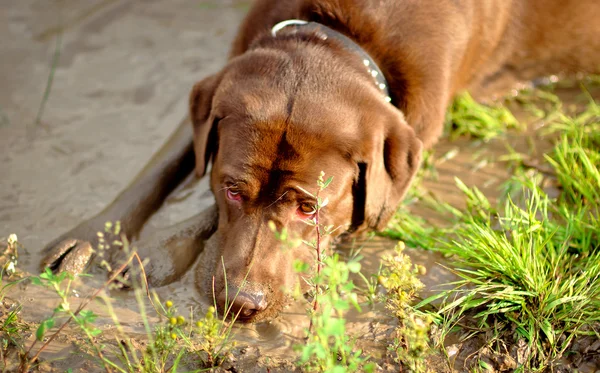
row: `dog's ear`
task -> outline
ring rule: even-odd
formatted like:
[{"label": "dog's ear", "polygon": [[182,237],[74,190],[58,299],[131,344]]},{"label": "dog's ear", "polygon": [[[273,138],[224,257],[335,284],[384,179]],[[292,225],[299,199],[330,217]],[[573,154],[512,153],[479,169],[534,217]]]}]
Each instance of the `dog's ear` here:
[{"label": "dog's ear", "polygon": [[196,174],[200,177],[204,175],[209,162],[216,153],[218,149],[217,128],[216,128],[214,115],[212,115],[212,107],[214,94],[220,81],[220,75],[212,75],[195,84],[190,94],[189,100],[190,116],[193,128],[193,137],[195,157],[195,163]]},{"label": "dog's ear", "polygon": [[367,142],[364,163],[359,163],[359,178],[358,182],[364,204],[364,213],[362,227],[377,230],[384,229],[407,191],[420,165],[422,149],[422,142],[417,137],[413,129],[407,124],[399,111],[393,110],[391,117],[387,117],[382,126],[371,126],[373,132]]}]

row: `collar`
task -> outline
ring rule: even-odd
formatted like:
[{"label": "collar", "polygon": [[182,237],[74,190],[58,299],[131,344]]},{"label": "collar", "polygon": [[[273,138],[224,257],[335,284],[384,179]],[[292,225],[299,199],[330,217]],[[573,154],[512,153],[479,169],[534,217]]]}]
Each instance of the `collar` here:
[{"label": "collar", "polygon": [[391,98],[389,94],[388,85],[384,75],[376,63],[365,50],[352,40],[346,36],[322,24],[315,22],[310,22],[294,19],[283,21],[275,25],[271,30],[272,37],[276,37],[278,32],[287,27],[293,27],[297,30],[304,29],[315,32],[320,37],[324,40],[330,38],[335,39],[341,42],[345,48],[356,53],[361,58],[368,73],[373,77],[376,87],[381,91],[386,102],[391,102]]}]

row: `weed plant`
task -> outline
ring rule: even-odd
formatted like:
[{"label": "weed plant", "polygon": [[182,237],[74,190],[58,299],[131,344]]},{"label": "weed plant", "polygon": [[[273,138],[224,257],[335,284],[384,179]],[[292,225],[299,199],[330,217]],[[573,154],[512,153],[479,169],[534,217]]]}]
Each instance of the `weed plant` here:
[{"label": "weed plant", "polygon": [[388,348],[395,362],[404,367],[410,372],[424,372],[428,371],[425,358],[430,354],[429,333],[432,320],[430,316],[417,311],[413,306],[417,299],[418,293],[424,286],[417,276],[425,274],[425,268],[419,265],[413,265],[409,257],[403,253],[405,245],[401,240],[395,247],[395,255],[390,255],[383,258],[383,269],[379,277],[381,283],[387,291],[382,297],[387,307],[398,320],[398,325],[395,329],[393,339]]},{"label": "weed plant", "polygon": [[374,364],[368,363],[369,357],[364,354],[362,350],[356,348],[355,338],[348,335],[345,316],[346,312],[352,307],[361,310],[357,300],[356,287],[349,277],[351,273],[357,273],[360,269],[360,263],[355,260],[344,262],[337,253],[325,258],[322,263],[321,273],[310,280],[321,289],[317,295],[318,307],[309,311],[310,326],[307,330],[306,344],[295,346],[299,354],[299,363],[306,371],[327,372],[373,372]]},{"label": "weed plant", "polygon": [[[327,206],[328,198],[321,198],[322,193],[332,181],[331,177],[324,181],[324,175],[322,171],[316,184],[318,188],[314,195],[308,191],[303,191],[317,200],[312,218],[307,219],[306,223],[314,227],[316,239],[311,242],[303,242],[316,252],[316,262],[314,267],[309,263],[295,263],[296,270],[306,276],[305,280],[312,290],[312,306],[308,311],[310,323],[306,331],[307,335],[305,344],[294,346],[299,355],[298,363],[305,371],[326,372],[373,372],[375,364],[368,362],[369,357],[364,355],[363,351],[356,348],[355,339],[347,334],[345,314],[352,306],[360,312],[361,308],[358,302],[357,288],[350,278],[351,273],[359,273],[361,266],[359,261],[360,257],[354,257],[348,261],[342,260],[338,254],[327,255],[327,251],[322,245],[322,238],[334,230],[333,226],[323,226],[319,220],[322,209]],[[280,240],[287,237],[285,233],[275,233]],[[317,268],[311,275],[311,268]]]},{"label": "weed plant", "polygon": [[18,260],[18,249],[20,245],[16,234],[11,234],[5,239],[0,239],[0,263],[1,267],[0,272],[0,360],[2,368],[2,372],[6,371],[10,365],[8,360],[14,356],[18,360],[24,359],[25,353],[24,343],[25,339],[25,335],[29,332],[30,326],[21,320],[19,316],[23,306],[15,302],[5,302],[6,293],[12,287],[16,285],[23,280],[20,276],[17,266]]},{"label": "weed plant", "polygon": [[[214,307],[209,307],[207,312],[196,322],[192,311],[187,319],[179,313],[171,300],[162,304],[155,293],[151,293],[147,284],[142,261],[134,250],[130,250],[125,236],[119,236],[121,226],[108,223],[104,233],[99,233],[99,245],[98,256],[103,257],[107,250],[121,249],[127,258],[118,268],[110,268],[106,262],[102,262],[110,272],[109,279],[76,307],[71,302],[70,294],[76,277],[67,272],[54,274],[49,268],[39,275],[30,278],[32,285],[48,288],[58,296],[58,305],[51,316],[40,323],[35,334],[36,340],[25,350],[19,371],[28,371],[40,364],[39,356],[55,338],[71,324],[84,335],[79,346],[88,356],[94,356],[96,364],[108,372],[136,373],[141,372],[155,373],[159,372],[202,371],[221,365],[235,345],[232,339],[232,327],[234,320],[230,322],[219,318]],[[140,317],[146,331],[147,341],[141,341],[131,338],[124,330],[114,310],[113,301],[105,292],[122,283],[132,288],[138,303]],[[103,336],[102,330],[96,326],[97,315],[86,307],[93,301],[102,301],[116,328],[116,339]],[[147,308],[148,300],[159,319],[157,323],[151,324]],[[128,279],[122,277],[127,267],[130,275]],[[139,274],[134,266],[134,259],[139,265]],[[118,237],[111,243],[109,237]],[[34,349],[39,342],[41,347]]]}]

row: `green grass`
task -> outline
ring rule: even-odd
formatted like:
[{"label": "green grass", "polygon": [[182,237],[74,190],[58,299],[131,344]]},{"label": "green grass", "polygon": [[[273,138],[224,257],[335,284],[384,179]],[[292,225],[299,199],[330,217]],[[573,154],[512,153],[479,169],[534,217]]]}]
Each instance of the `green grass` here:
[{"label": "green grass", "polygon": [[505,134],[507,130],[513,128],[520,129],[524,128],[515,118],[507,108],[501,104],[484,105],[477,102],[466,92],[458,95],[453,101],[446,115],[446,132],[452,139],[461,136],[466,136],[487,141]]},{"label": "green grass", "polygon": [[[455,238],[441,243],[440,250],[453,256],[453,272],[460,277],[453,290],[441,293],[421,303],[426,304],[436,298],[445,297],[445,302],[437,312],[450,315],[451,322],[460,322],[463,317],[474,318],[480,332],[492,331],[503,338],[513,339],[513,331],[528,344],[529,350],[522,367],[541,369],[561,357],[575,337],[589,332],[588,328],[600,320],[600,251],[591,249],[598,245],[597,241],[586,247],[586,255],[580,255],[582,248],[581,242],[589,241],[589,232],[576,221],[562,222],[552,217],[553,203],[539,188],[529,185],[526,207],[519,206],[510,200],[505,203],[503,214],[497,214],[490,210],[479,209],[477,214],[469,213],[454,231]],[[485,212],[489,213],[488,218],[482,217]],[[504,327],[498,327],[499,320]]]},{"label": "green grass", "polygon": [[[513,192],[505,197],[499,206],[494,206],[476,187],[470,188],[457,179],[457,184],[465,196],[466,208],[458,210],[439,204],[437,211],[447,211],[454,223],[447,227],[433,227],[425,219],[411,215],[408,206],[401,208],[386,232],[388,236],[402,239],[414,246],[439,250],[451,258],[450,270],[458,276],[452,290],[443,291],[421,302],[418,307],[431,307],[435,300],[443,303],[434,307],[436,322],[442,326],[442,335],[446,336],[454,330],[468,330],[468,337],[485,335],[489,346],[524,346],[517,370],[524,371],[543,370],[553,366],[568,354],[574,340],[587,335],[600,336],[600,108],[586,93],[589,100],[587,107],[578,113],[570,115],[565,113],[559,100],[551,93],[530,94],[526,101],[532,104],[527,109],[533,112],[534,102],[541,102],[548,111],[541,109],[536,115],[547,123],[540,133],[555,144],[544,157],[546,172],[518,166],[514,178],[508,182],[507,190]],[[467,121],[457,132],[487,139],[500,132],[502,119],[485,116],[488,126],[484,129]],[[542,186],[549,176],[559,185],[559,197],[551,198]],[[456,102],[450,115],[455,115],[456,105],[470,106],[469,98]],[[511,158],[522,160],[527,156],[511,154]],[[421,192],[416,198],[422,203],[426,194]],[[485,370],[480,361],[474,369]],[[479,110],[469,112],[477,117]]]},{"label": "green grass", "polygon": [[557,133],[559,138],[552,152],[546,156],[546,159],[554,169],[558,180],[563,189],[563,196],[564,202],[577,206],[589,206],[597,209],[600,204],[600,172],[598,168],[600,164],[600,108],[595,102],[591,101],[587,109],[583,113],[571,118],[564,116],[550,126],[549,133]]},{"label": "green grass", "polygon": [[403,204],[395,214],[392,220],[386,229],[382,233],[383,236],[396,240],[404,241],[410,247],[416,247],[428,249],[432,248],[435,244],[435,235],[438,229],[428,224],[425,218],[416,215],[411,212],[409,205]]}]

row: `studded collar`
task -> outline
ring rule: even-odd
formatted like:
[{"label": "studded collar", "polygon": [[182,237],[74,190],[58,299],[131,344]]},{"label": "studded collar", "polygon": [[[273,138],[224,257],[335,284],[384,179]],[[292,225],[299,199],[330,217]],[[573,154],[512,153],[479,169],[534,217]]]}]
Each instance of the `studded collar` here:
[{"label": "studded collar", "polygon": [[325,39],[332,38],[340,41],[347,49],[356,53],[361,58],[368,73],[373,77],[375,85],[382,92],[385,102],[391,102],[391,98],[389,94],[388,84],[382,72],[378,66],[365,50],[361,48],[358,44],[346,36],[322,24],[315,22],[309,22],[301,20],[293,19],[280,22],[271,29],[272,36],[276,37],[278,32],[285,28],[292,27],[297,30],[304,29],[316,32],[321,38]]}]

